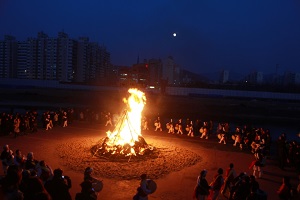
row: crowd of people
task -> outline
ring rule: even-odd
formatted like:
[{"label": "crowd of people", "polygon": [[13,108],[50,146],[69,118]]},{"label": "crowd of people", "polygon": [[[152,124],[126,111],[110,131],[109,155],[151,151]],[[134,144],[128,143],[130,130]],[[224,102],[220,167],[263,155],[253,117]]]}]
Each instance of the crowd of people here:
[{"label": "crowd of people", "polygon": [[[0,181],[0,187],[2,190],[3,199],[46,200],[55,199],[60,200],[65,200],[72,199],[69,191],[72,186],[72,182],[69,176],[64,175],[63,170],[59,168],[53,170],[44,160],[37,161],[34,156],[33,152],[29,152],[26,157],[18,148],[15,152],[8,145],[4,145],[3,150],[1,153],[1,158],[3,169],[5,175]],[[237,174],[233,163],[230,163],[224,174],[223,168],[219,168],[210,183],[206,180],[207,170],[202,170],[197,179],[193,196],[198,200],[210,199],[215,200],[220,194],[231,200],[238,200],[242,199],[249,200],[267,199],[267,195],[260,187],[256,179],[262,177],[260,172],[257,177],[255,168],[263,166],[262,160],[259,159],[260,155],[255,155],[255,161],[249,165],[254,169],[253,174],[248,175],[244,172]],[[101,191],[103,186],[99,180],[92,176],[93,168],[87,167],[83,174],[83,180],[80,185],[82,189],[75,195],[75,200],[97,200],[97,193]],[[137,192],[132,199],[139,200],[147,200],[149,195],[155,191],[156,185],[154,189],[150,187],[146,174],[142,174],[140,185],[137,189]],[[282,184],[276,191],[280,199],[291,199],[293,194],[292,186],[289,177],[284,176]],[[261,152],[258,147],[255,154],[259,154]],[[297,189],[300,193],[300,183]]]},{"label": "crowd of people", "polygon": [[[58,168],[53,170],[44,160],[37,160],[34,156],[33,152],[29,152],[26,157],[18,148],[15,152],[10,149],[9,145],[4,145],[3,150],[1,153],[1,160],[3,169],[4,177],[0,179],[0,187],[2,191],[0,193],[0,199],[15,200],[71,200],[72,198],[69,190],[72,186],[72,182],[70,177],[64,174],[62,169]],[[80,185],[82,190],[77,193],[74,200],[97,200],[97,193],[101,191],[102,187],[99,188],[100,181],[92,176],[93,169],[91,167],[87,167],[84,171],[82,183]]]},{"label": "crowd of people", "polygon": [[158,132],[164,132],[176,135],[184,135],[190,137],[207,140],[208,139],[216,140],[218,143],[226,145],[231,144],[234,148],[238,148],[241,150],[249,151],[255,155],[259,149],[263,162],[271,153],[271,145],[275,143],[276,148],[276,152],[273,152],[279,157],[279,167],[284,170],[285,167],[294,167],[300,174],[300,143],[294,140],[288,140],[286,134],[282,133],[277,140],[273,138],[270,130],[262,127],[256,127],[252,125],[232,125],[228,122],[218,122],[215,126],[212,120],[202,120],[196,119],[195,122],[188,118],[184,122],[181,118],[175,121],[171,119],[163,126],[163,121],[159,116],[154,120],[153,127],[149,125],[149,121],[145,117],[142,122],[142,130],[146,131],[151,129]]},{"label": "crowd of people", "polygon": [[247,175],[244,171],[237,175],[237,174],[234,168],[234,164],[230,163],[228,168],[226,169],[225,174],[223,168],[219,168],[213,178],[209,184],[206,178],[208,171],[204,169],[200,173],[197,179],[196,185],[194,191],[194,197],[198,200],[212,199],[213,200],[217,199],[219,195],[223,195],[230,200],[238,200],[242,199],[246,200],[267,199],[267,194],[262,190],[260,188],[259,184],[256,179],[254,175]]},{"label": "crowd of people", "polygon": [[68,123],[72,124],[74,117],[74,109],[59,109],[55,111],[44,111],[41,115],[35,110],[29,110],[24,113],[16,112],[2,112],[0,118],[0,136],[13,135],[15,138],[22,135],[26,135],[32,133],[36,133],[41,128],[47,130],[51,130],[53,127],[58,126],[67,127]]},{"label": "crowd of people", "polygon": [[[206,169],[202,170],[197,178],[196,184],[194,190],[194,199],[201,200],[209,199],[210,200],[216,200],[220,194],[221,195],[230,200],[264,200],[268,199],[268,195],[265,191],[261,189],[256,177],[254,174],[248,175],[244,172],[237,174],[234,168],[234,164],[230,163],[224,174],[223,168],[219,168],[213,178],[209,184],[206,176],[208,172]],[[276,191],[279,199],[284,200],[298,199],[300,192],[300,184],[294,189],[290,182],[290,177],[286,176],[283,176],[281,185]],[[257,162],[255,165],[259,165]],[[300,175],[299,177],[299,182],[300,180]]]},{"label": "crowd of people", "polygon": [[[144,117],[140,128],[144,131],[152,130],[177,135],[183,135],[204,140],[215,139],[218,143],[227,145],[230,144],[235,148],[242,150],[250,150],[253,154],[253,162],[249,164],[249,168],[253,169],[253,174],[249,175],[241,173],[237,176],[231,163],[224,176],[222,167],[218,170],[211,184],[208,184],[205,178],[208,171],[202,170],[197,180],[194,196],[198,199],[205,199],[208,197],[215,200],[219,194],[223,195],[227,195],[229,199],[257,199],[257,194],[263,199],[265,194],[260,188],[256,179],[263,176],[263,167],[265,166],[267,156],[270,155],[272,140],[270,131],[261,127],[257,128],[249,125],[237,126],[232,131],[229,122],[214,124],[212,120],[203,121],[201,120],[180,119],[176,120],[171,119],[164,125],[160,117],[155,118],[153,122]],[[9,196],[19,196],[25,199],[71,199],[69,190],[72,186],[70,177],[64,175],[61,169],[52,170],[44,160],[37,161],[34,157],[31,151],[25,157],[20,150],[12,151],[8,145],[4,145],[1,157],[4,175],[0,183],[5,195]],[[45,111],[41,115],[36,111],[28,111],[23,114],[2,112],[0,119],[0,135],[11,135],[15,137],[32,133],[36,133],[39,129],[50,130],[57,126],[66,127],[75,120],[100,123],[106,126],[113,127],[118,117],[108,112],[98,112],[88,109],[75,112],[75,109],[59,109],[55,111]],[[287,167],[293,167],[300,173],[300,144],[295,141],[288,141],[286,136],[283,132],[275,142],[277,146],[278,165],[283,170]],[[92,173],[92,168],[87,168],[84,175],[84,179],[81,185],[82,191],[76,195],[76,199],[97,199],[97,193],[93,184],[96,180],[87,174]],[[283,197],[280,199],[286,199],[284,196],[288,187],[290,192],[289,177],[283,177],[283,184],[278,191],[278,195]],[[203,183],[206,189],[202,188]]]}]

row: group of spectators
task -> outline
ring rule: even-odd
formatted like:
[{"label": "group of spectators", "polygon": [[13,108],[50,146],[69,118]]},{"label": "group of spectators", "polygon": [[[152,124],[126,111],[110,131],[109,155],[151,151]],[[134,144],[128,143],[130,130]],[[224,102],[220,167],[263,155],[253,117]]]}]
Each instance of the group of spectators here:
[{"label": "group of spectators", "polygon": [[[64,176],[63,171],[59,168],[54,170],[43,160],[39,161],[35,159],[33,152],[29,152],[26,157],[20,150],[12,151],[9,146],[5,144],[1,153],[1,158],[3,169],[5,175],[0,181],[0,187],[2,190],[3,199],[37,200],[46,199],[44,200],[57,199],[68,200],[72,199],[69,190],[73,186],[70,177]],[[238,175],[236,174],[233,163],[230,163],[223,176],[223,169],[219,168],[216,174],[209,185],[206,179],[207,170],[202,170],[198,177],[194,192],[194,197],[203,200],[209,197],[214,200],[221,194],[229,199],[234,200],[244,199],[248,200],[267,199],[267,195],[264,191],[260,189],[259,184],[255,178],[261,178],[261,174],[256,175],[257,168],[263,165],[260,155],[256,155],[261,153],[261,148],[257,148],[255,151],[255,158],[253,163],[253,174],[249,175],[243,172]],[[83,181],[81,185],[82,190],[75,195],[75,200],[97,200],[97,193],[94,189],[93,184],[98,181],[91,174],[93,170],[90,166],[85,169]],[[277,193],[280,199],[291,199],[293,195],[289,177],[283,177],[282,185],[278,188]],[[147,190],[146,178],[142,178],[140,186],[137,193],[138,199],[147,199],[148,194],[151,194],[152,190]],[[252,163],[249,167],[252,167]]]},{"label": "group of spectators", "polygon": [[[4,145],[3,150],[1,153],[1,160],[3,168],[4,177],[0,178],[0,199],[15,200],[15,199],[20,200],[71,200],[72,198],[69,190],[72,186],[72,182],[69,176],[64,175],[63,170],[59,168],[53,170],[44,160],[36,160],[34,156],[33,152],[29,152],[26,157],[21,151],[17,149],[14,153],[10,148],[9,145]],[[82,190],[76,194],[75,200],[97,200],[97,192],[93,190],[93,183],[98,180],[92,177],[92,168],[88,167],[85,171],[81,185]]]},{"label": "group of spectators", "polygon": [[29,111],[24,114],[16,113],[14,113],[2,112],[0,118],[0,135],[14,135],[14,137],[18,137],[17,136],[22,134],[33,133],[38,131],[38,113],[35,111]]},{"label": "group of spectators", "polygon": [[43,112],[41,116],[36,110],[30,110],[23,113],[15,112],[17,113],[9,112],[2,112],[0,115],[0,136],[11,135],[15,137],[22,135],[26,135],[32,133],[36,133],[41,128],[47,130],[51,130],[53,127],[58,126],[66,127],[73,122],[74,116],[74,109],[59,109],[56,111],[47,111]]},{"label": "group of spectators", "polygon": [[[244,172],[237,174],[234,168],[234,164],[230,163],[224,174],[223,168],[219,168],[213,178],[209,184],[206,176],[208,172],[206,169],[202,170],[197,178],[196,185],[194,189],[194,199],[201,200],[209,199],[214,200],[218,199],[218,195],[222,195],[230,200],[264,200],[268,199],[267,193],[262,190],[257,180],[255,175],[248,175]],[[290,182],[290,177],[284,176],[282,180],[282,183],[276,192],[280,200],[290,200],[293,198],[297,198],[300,191],[300,184],[295,188],[293,188]]]}]

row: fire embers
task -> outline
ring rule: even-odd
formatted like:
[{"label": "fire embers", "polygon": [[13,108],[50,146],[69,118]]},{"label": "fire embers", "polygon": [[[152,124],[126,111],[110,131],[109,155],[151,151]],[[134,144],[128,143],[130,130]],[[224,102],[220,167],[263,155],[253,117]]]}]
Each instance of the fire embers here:
[{"label": "fire embers", "polygon": [[102,140],[99,144],[94,145],[91,149],[93,156],[96,156],[102,158],[106,158],[111,160],[122,161],[122,159],[131,160],[133,159],[134,161],[143,159],[152,158],[152,159],[157,158],[159,153],[157,149],[147,144],[144,138],[140,136],[139,136],[137,142],[136,140],[133,146],[127,143],[123,145],[116,145],[112,146],[107,144],[107,142],[109,138],[107,137],[103,139]]}]

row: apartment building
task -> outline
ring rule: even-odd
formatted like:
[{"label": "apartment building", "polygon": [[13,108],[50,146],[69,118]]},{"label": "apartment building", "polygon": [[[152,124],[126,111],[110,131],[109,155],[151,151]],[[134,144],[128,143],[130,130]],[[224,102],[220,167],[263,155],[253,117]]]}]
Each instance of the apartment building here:
[{"label": "apartment building", "polygon": [[0,41],[0,78],[36,79],[39,80],[57,80],[63,82],[99,82],[108,76],[111,67],[110,60],[110,53],[103,47],[96,43],[91,43],[87,37],[81,37],[77,40],[70,38],[68,34],[63,32],[59,32],[57,37],[50,37],[46,34],[42,32],[38,32],[37,37],[31,37],[24,41],[17,41],[15,37],[6,35],[3,40]]}]

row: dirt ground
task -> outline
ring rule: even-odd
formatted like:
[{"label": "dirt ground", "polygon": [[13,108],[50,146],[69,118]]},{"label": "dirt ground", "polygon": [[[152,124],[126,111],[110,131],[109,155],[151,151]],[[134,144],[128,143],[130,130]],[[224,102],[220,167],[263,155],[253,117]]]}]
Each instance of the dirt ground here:
[{"label": "dirt ground", "polygon": [[[83,171],[85,167],[90,166],[95,168],[95,176],[103,181],[104,186],[102,191],[98,194],[98,199],[131,199],[134,194],[139,183],[138,176],[142,173],[147,173],[157,184],[157,191],[150,195],[148,199],[174,200],[191,199],[197,177],[202,169],[208,169],[207,179],[209,183],[219,167],[226,169],[230,162],[234,162],[236,171],[251,174],[252,172],[248,167],[254,156],[248,152],[240,151],[229,144],[225,145],[217,143],[216,137],[208,140],[203,140],[153,131],[143,132],[143,136],[148,143],[163,149],[167,149],[164,155],[159,160],[134,163],[107,163],[99,160],[89,155],[89,148],[105,136],[105,127],[100,124],[92,124],[85,122],[76,121],[66,128],[56,127],[50,131],[39,129],[38,133],[19,137],[15,139],[10,136],[0,137],[0,145],[9,144],[13,150],[19,149],[25,154],[32,151],[38,161],[43,159],[54,169],[59,167],[64,170],[64,174],[71,177],[73,185],[70,191],[73,198],[80,189],[80,184],[83,179]],[[199,117],[204,120],[209,119],[226,121],[245,122],[261,124],[274,124],[284,126],[292,126],[297,128],[299,120],[298,112],[300,105],[296,102],[286,102],[220,98],[216,99],[185,97],[174,97],[159,95],[148,95],[144,114],[151,117],[159,115],[165,118],[173,117],[174,118]],[[38,90],[18,90],[10,91],[4,90],[0,98],[0,105],[4,107],[41,108],[46,109],[64,107],[90,108],[119,113],[123,106],[122,99],[127,96],[126,91],[110,92],[65,91],[59,90],[44,91]],[[276,191],[280,185],[283,175],[291,176],[293,185],[297,184],[297,174],[291,167],[282,172],[277,166],[276,157],[271,157],[264,168],[263,178],[258,180],[261,188],[267,192],[269,199],[277,199]]]},{"label": "dirt ground", "polygon": [[[247,168],[253,159],[253,155],[246,152],[241,152],[232,146],[231,144],[225,145],[217,143],[217,139],[202,140],[198,138],[190,138],[186,136],[168,134],[165,132],[156,132],[152,131],[144,132],[143,135],[148,144],[165,146],[171,148],[169,154],[173,156],[173,159],[165,157],[165,160],[151,161],[141,162],[137,165],[131,162],[123,163],[125,162],[106,163],[95,158],[89,153],[89,149],[96,141],[105,136],[105,128],[98,125],[92,125],[85,122],[75,122],[66,128],[56,127],[50,131],[41,130],[37,133],[19,137],[15,139],[11,136],[1,137],[1,144],[9,144],[13,150],[20,149],[25,155],[28,152],[34,152],[35,158],[39,160],[43,160],[54,169],[59,167],[63,169],[65,175],[71,176],[73,186],[70,191],[73,198],[80,189],[79,185],[83,179],[83,172],[84,168],[90,166],[95,169],[95,175],[98,179],[103,181],[104,188],[98,195],[98,199],[131,199],[134,194],[139,183],[138,175],[142,173],[149,173],[149,178],[154,180],[157,184],[157,188],[156,192],[150,195],[149,199],[173,200],[192,199],[192,194],[196,179],[202,169],[208,169],[207,179],[209,183],[219,167],[226,169],[231,161],[235,164],[235,168],[238,173],[243,172],[250,174],[253,172]],[[266,167],[264,167],[264,174],[262,179],[258,179],[261,189],[265,190],[268,194],[270,199],[277,199],[276,191],[281,183],[282,176],[287,175],[292,177],[292,182],[295,187],[297,180],[295,169],[289,168],[285,171],[278,170],[276,159],[269,159]],[[226,199],[221,196],[220,199]]]}]

